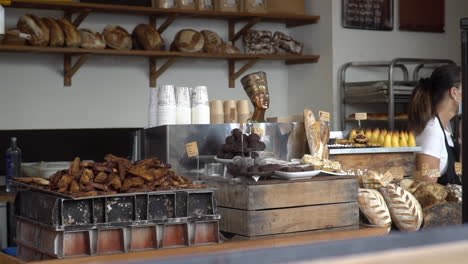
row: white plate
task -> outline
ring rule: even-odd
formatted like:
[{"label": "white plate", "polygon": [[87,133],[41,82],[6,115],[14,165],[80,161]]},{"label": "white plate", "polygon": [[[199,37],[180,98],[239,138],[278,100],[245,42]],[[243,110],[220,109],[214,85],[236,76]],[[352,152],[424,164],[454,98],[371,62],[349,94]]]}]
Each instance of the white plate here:
[{"label": "white plate", "polygon": [[322,169],[321,173],[330,175],[339,176],[347,176],[349,175],[345,172],[335,173],[336,172],[331,172],[323,170]]},{"label": "white plate", "polygon": [[307,179],[311,178],[320,174],[322,172],[319,170],[315,171],[297,172],[291,172],[275,171],[275,175],[282,179],[295,180]]},{"label": "white plate", "polygon": [[234,161],[231,159],[220,159],[216,157],[215,156],[214,161],[222,164],[230,164]]}]

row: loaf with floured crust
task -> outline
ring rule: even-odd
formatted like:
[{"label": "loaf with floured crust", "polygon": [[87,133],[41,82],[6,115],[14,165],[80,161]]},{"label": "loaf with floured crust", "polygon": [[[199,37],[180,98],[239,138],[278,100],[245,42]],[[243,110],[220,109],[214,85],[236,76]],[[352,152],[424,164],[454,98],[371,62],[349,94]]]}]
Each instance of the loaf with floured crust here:
[{"label": "loaf with floured crust", "polygon": [[105,49],[106,45],[103,36],[99,33],[89,29],[80,29],[79,32],[80,32],[81,40],[81,47],[87,49]]},{"label": "loaf with floured crust", "polygon": [[141,24],[136,26],[132,33],[132,36],[139,46],[145,50],[164,50],[165,48],[165,44],[159,33],[156,29],[155,26],[148,24]]},{"label": "loaf with floured crust", "polygon": [[23,33],[31,35],[29,40],[28,38],[28,43],[33,46],[48,46],[50,39],[50,33],[49,29],[42,19],[32,14],[27,14],[20,17],[17,24],[17,28]]},{"label": "loaf with floured crust", "polygon": [[204,46],[205,42],[203,35],[199,32],[191,29],[185,29],[180,31],[179,31],[176,36],[173,44],[176,49],[183,52],[198,52],[202,50]]},{"label": "loaf with floured crust", "polygon": [[371,224],[381,227],[390,228],[392,223],[391,219],[390,212],[383,197],[377,190],[369,189],[359,189],[358,194],[358,201],[361,212],[364,214]]},{"label": "loaf with floured crust", "polygon": [[81,44],[81,37],[79,32],[75,25],[72,24],[68,19],[64,18],[60,19],[58,22],[62,29],[64,33],[65,37],[65,46],[68,47],[78,48]]},{"label": "loaf with floured crust", "polygon": [[50,32],[50,39],[49,46],[54,47],[63,47],[65,42],[65,37],[64,33],[62,29],[56,20],[50,17],[46,17],[42,19],[47,26]]},{"label": "loaf with floured crust", "polygon": [[103,32],[104,39],[108,47],[119,50],[128,50],[132,49],[133,45],[133,41],[131,35],[123,28],[119,26],[115,25],[110,25],[106,26]]},{"label": "loaf with floured crust", "polygon": [[386,187],[380,188],[380,192],[383,196],[390,211],[391,216],[393,221],[398,228],[402,231],[418,231],[422,225],[423,219],[423,212],[420,204],[417,200],[412,194],[405,190],[395,184],[390,184]]}]

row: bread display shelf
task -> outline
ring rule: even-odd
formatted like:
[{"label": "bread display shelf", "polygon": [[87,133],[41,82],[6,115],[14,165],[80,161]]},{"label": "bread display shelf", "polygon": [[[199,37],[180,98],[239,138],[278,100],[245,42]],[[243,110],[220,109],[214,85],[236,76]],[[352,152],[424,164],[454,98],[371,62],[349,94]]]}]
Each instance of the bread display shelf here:
[{"label": "bread display shelf", "polygon": [[[22,0],[12,0],[9,8],[22,8],[64,11],[64,17],[71,21],[77,27],[87,18],[90,13],[109,13],[148,16],[150,24],[156,25],[159,18],[165,19],[156,29],[161,35],[177,18],[190,18],[228,20],[229,34],[229,40],[233,42],[239,40],[244,33],[260,22],[280,23],[290,27],[294,27],[318,23],[320,16],[281,14],[267,14],[240,12],[227,12],[198,10],[166,9],[147,7],[102,4],[67,2]],[[297,64],[314,63],[318,62],[319,56],[311,55],[268,55],[246,54],[218,54],[132,50],[125,51],[119,50],[96,50],[80,49],[14,46],[0,46],[0,51],[5,52],[56,53],[64,54],[64,86],[71,86],[73,76],[88,59],[92,55],[138,56],[149,57],[150,87],[156,87],[158,78],[180,58],[221,59],[228,60],[229,82],[229,88],[235,88],[235,81],[260,60],[284,60],[287,65]],[[159,58],[168,59],[158,68],[156,60]],[[246,22],[240,29],[236,30],[237,22]],[[72,56],[79,56],[76,62],[72,65]],[[237,61],[246,61],[240,67],[236,67]]]},{"label": "bread display shelf", "polygon": [[[65,48],[53,47],[18,46],[10,45],[0,45],[0,52],[38,53],[59,54],[64,54],[66,61],[70,61],[69,67],[65,67],[65,74],[64,78],[65,86],[70,86],[72,77],[86,61],[91,55],[108,56],[137,56],[150,58],[151,73],[150,76],[152,87],[156,86],[156,79],[161,75],[178,59],[207,59],[228,60],[230,73],[230,81],[236,79],[257,62],[260,60],[282,60],[288,65],[314,63],[318,62],[320,56],[316,55],[269,55],[247,54],[224,54],[196,53],[165,51],[126,50],[98,49]],[[235,72],[234,68],[236,61],[248,61],[239,71]],[[168,59],[159,69],[156,69],[156,58]],[[71,65],[72,56],[80,56],[74,65]]]},{"label": "bread display shelf", "polygon": [[209,19],[221,19],[243,21],[254,19],[258,19],[263,22],[267,22],[280,23],[284,24],[288,27],[294,27],[318,23],[320,16],[281,14],[269,14],[238,12],[227,12],[213,11],[195,10],[173,9],[163,9],[148,7],[144,7],[120,5],[99,4],[89,3],[65,2],[48,1],[50,2],[41,2],[33,0],[12,0],[10,7],[17,8],[45,9],[48,10],[60,10],[71,13],[88,13],[90,12],[113,13],[135,15],[142,15],[160,17],[174,17],[172,16]]}]

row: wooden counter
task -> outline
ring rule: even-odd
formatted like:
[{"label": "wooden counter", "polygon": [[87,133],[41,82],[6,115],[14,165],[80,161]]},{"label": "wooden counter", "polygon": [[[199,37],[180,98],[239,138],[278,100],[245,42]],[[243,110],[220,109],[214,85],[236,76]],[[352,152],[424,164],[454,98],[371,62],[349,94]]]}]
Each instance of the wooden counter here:
[{"label": "wooden counter", "polygon": [[0,187],[0,203],[11,202],[13,202],[15,198],[16,193],[8,193],[6,192],[4,187]]},{"label": "wooden counter", "polygon": [[[383,236],[387,234],[387,230],[383,228],[361,228],[363,229],[353,231],[327,232],[303,235],[299,235],[287,237],[279,237],[260,239],[253,241],[228,241],[222,244],[205,246],[170,249],[166,249],[154,251],[138,252],[124,254],[120,254],[89,257],[36,262],[38,264],[80,264],[93,262],[93,264],[106,263],[110,263],[127,259],[134,261],[143,260],[159,260],[174,257],[180,257],[194,255],[199,255],[228,252],[232,252],[250,249],[272,248],[297,245],[301,245],[311,243],[339,240],[354,239],[377,236]],[[5,264],[19,264],[24,262],[6,255],[0,253],[0,263]]]}]

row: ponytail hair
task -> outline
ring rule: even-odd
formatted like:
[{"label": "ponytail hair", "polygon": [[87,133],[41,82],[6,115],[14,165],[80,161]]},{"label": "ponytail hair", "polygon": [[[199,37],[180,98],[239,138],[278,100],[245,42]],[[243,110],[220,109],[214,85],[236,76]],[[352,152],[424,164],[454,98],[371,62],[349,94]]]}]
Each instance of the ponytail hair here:
[{"label": "ponytail hair", "polygon": [[421,79],[419,83],[412,93],[410,101],[408,113],[409,129],[413,131],[418,135],[423,132],[428,122],[437,115],[437,106],[443,101],[449,90],[453,87],[459,87],[461,84],[461,67],[454,65],[445,65],[447,66],[442,66],[435,69],[430,78]]},{"label": "ponytail hair", "polygon": [[408,114],[409,128],[413,131],[418,135],[421,134],[429,120],[432,119],[434,110],[432,105],[432,101],[430,92],[432,84],[429,78],[419,80],[418,86],[413,90],[410,102]]}]

